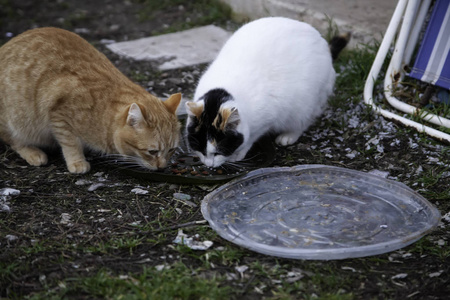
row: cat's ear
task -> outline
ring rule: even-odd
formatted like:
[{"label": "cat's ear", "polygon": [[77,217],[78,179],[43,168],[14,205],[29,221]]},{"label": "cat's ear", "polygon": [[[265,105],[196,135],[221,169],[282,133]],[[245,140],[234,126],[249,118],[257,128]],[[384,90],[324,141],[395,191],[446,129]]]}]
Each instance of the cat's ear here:
[{"label": "cat's ear", "polygon": [[181,93],[177,93],[172,95],[167,99],[167,100],[163,102],[166,107],[170,113],[175,114],[176,111],[179,105],[182,98]]},{"label": "cat's ear", "polygon": [[241,119],[237,108],[228,108],[221,110],[222,122],[224,124],[220,127],[227,129],[228,130],[235,130],[236,128],[240,123]]},{"label": "cat's ear", "polygon": [[198,119],[199,119],[204,109],[204,103],[202,102],[197,102],[190,101],[186,102],[186,110],[188,114],[188,115],[196,117]]},{"label": "cat's ear", "polygon": [[144,117],[140,108],[136,103],[132,103],[128,111],[127,122],[126,120],[127,125],[134,127],[137,127],[140,123],[144,121]]}]

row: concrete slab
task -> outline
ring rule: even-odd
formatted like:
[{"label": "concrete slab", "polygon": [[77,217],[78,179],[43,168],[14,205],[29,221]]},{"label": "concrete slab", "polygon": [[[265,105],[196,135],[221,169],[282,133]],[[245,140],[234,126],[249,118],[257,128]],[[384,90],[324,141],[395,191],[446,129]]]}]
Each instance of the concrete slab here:
[{"label": "concrete slab", "polygon": [[220,0],[230,5],[234,13],[238,19],[255,19],[268,16],[282,16],[291,18],[306,22],[318,29],[322,34],[326,34],[329,27],[327,17],[331,18],[338,26],[341,32],[351,31],[353,33],[350,47],[354,46],[361,43],[367,43],[374,39],[381,40],[396,6],[398,1],[385,0],[285,0]]},{"label": "concrete slab", "polygon": [[160,63],[159,68],[161,70],[175,69],[204,63],[208,63],[214,60],[222,46],[231,35],[231,33],[219,27],[212,25],[196,28],[180,32],[151,37],[130,41],[109,44],[107,47],[116,54],[137,60],[152,60]]}]

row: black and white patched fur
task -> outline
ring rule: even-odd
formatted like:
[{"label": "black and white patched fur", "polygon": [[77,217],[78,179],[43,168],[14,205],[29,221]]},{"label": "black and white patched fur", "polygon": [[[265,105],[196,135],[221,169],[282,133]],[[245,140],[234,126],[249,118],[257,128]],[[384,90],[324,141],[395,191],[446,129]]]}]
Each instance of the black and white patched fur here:
[{"label": "black and white patched fur", "polygon": [[[322,113],[333,90],[335,75],[329,46],[316,29],[305,23],[281,17],[262,18],[248,23],[235,32],[223,47],[217,57],[200,79],[194,96],[194,100],[186,103],[188,115],[186,130],[188,145],[199,157],[206,166],[217,167],[227,162],[239,161],[243,159],[255,141],[268,132],[277,134],[276,141],[279,145],[289,145],[294,143],[299,137]],[[335,51],[331,46],[334,57],[343,47]]]}]

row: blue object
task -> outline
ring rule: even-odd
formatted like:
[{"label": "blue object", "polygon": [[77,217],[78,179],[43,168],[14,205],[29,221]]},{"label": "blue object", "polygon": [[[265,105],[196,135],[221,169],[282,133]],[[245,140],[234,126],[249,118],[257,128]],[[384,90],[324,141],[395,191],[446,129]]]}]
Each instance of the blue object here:
[{"label": "blue object", "polygon": [[438,98],[440,103],[450,106],[450,94],[448,90],[445,90],[441,89],[437,92],[437,96]]},{"label": "blue object", "polygon": [[450,91],[450,0],[437,0],[433,9],[432,15],[430,20],[423,40],[421,45],[413,68],[409,75],[410,77],[439,86]]}]

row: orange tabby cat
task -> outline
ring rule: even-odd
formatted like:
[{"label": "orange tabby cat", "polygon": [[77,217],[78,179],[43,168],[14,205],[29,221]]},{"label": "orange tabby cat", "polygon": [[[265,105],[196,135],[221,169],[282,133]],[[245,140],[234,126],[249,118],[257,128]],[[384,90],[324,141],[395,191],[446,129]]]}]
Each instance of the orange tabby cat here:
[{"label": "orange tabby cat", "polygon": [[38,148],[60,144],[68,169],[72,173],[84,173],[90,170],[90,164],[86,161],[83,151],[84,146],[109,154],[121,154],[128,160],[133,157],[133,162],[152,170],[165,167],[172,151],[178,146],[180,126],[175,113],[181,99],[181,94],[174,94],[164,102],[151,95],[141,87],[127,79],[109,60],[86,41],[74,33],[55,28],[41,28],[28,31],[12,39],[0,48],[0,138],[8,144],[31,165],[38,166],[47,164],[47,155]]}]

